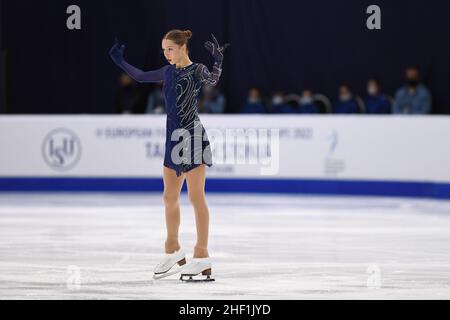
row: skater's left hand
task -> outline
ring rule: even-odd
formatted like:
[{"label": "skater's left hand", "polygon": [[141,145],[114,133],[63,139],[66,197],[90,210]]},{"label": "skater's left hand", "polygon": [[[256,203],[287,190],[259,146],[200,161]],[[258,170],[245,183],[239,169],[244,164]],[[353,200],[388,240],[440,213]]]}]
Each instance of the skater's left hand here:
[{"label": "skater's left hand", "polygon": [[216,38],[212,33],[211,35],[213,39],[214,43],[210,41],[205,42],[204,47],[210,52],[214,58],[214,60],[220,64],[222,63],[224,56],[223,54],[228,46],[230,46],[229,42],[222,46],[220,46]]}]

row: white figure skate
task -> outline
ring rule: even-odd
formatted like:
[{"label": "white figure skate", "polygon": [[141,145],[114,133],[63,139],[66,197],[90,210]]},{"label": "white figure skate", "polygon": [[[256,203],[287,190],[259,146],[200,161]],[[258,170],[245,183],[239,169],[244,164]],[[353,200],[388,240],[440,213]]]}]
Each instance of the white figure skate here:
[{"label": "white figure skate", "polygon": [[212,276],[212,264],[210,258],[193,258],[191,262],[182,269],[180,279],[182,281],[188,282],[211,281],[216,281]]},{"label": "white figure skate", "polygon": [[154,274],[153,278],[156,280],[162,279],[180,272],[186,264],[185,253],[181,249],[173,253],[168,254],[166,253],[160,263],[156,266],[154,270]]}]

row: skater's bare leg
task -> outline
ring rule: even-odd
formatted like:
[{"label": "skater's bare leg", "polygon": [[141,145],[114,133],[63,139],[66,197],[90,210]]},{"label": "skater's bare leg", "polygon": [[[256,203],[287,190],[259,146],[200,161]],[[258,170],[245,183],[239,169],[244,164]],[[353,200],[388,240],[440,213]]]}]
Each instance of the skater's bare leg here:
[{"label": "skater's bare leg", "polygon": [[164,190],[163,197],[165,208],[165,213],[167,233],[167,238],[165,242],[165,253],[172,253],[181,249],[179,242],[178,235],[180,223],[180,217],[179,196],[184,180],[184,174],[178,178],[175,171],[164,166],[163,169]]},{"label": "skater's bare leg", "polygon": [[197,242],[194,249],[194,258],[205,258],[209,257],[208,249],[209,215],[208,207],[206,202],[205,191],[205,180],[206,170],[205,165],[202,165],[186,173],[186,179],[190,201],[194,208],[195,214],[197,233]]}]

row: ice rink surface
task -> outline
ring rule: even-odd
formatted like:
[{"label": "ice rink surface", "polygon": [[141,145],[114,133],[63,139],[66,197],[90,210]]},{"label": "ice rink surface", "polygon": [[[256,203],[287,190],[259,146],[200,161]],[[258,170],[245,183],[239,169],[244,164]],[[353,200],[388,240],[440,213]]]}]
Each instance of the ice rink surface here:
[{"label": "ice rink surface", "polygon": [[[207,283],[181,283],[176,276],[156,281],[152,279],[152,270],[164,253],[165,221],[161,194],[143,193],[0,193],[0,299],[256,299],[450,299],[450,202],[422,199],[367,197],[344,197],[217,194],[207,194],[210,211],[210,254],[213,260],[213,273],[216,281]],[[181,199],[181,218],[180,243],[191,259],[196,236],[194,213],[184,193]]]}]

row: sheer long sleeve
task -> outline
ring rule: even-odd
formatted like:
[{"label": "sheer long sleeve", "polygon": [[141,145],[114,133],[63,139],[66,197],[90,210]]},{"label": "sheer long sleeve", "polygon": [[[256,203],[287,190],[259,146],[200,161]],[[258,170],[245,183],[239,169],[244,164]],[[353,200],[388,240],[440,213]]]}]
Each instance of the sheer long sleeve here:
[{"label": "sheer long sleeve", "polygon": [[145,72],[131,65],[125,61],[124,57],[125,45],[120,45],[116,37],[116,40],[109,52],[109,54],[114,63],[128,74],[132,78],[136,81],[141,83],[154,82],[159,82],[164,80],[167,69],[170,65],[167,65],[157,70],[147,71]]},{"label": "sheer long sleeve", "polygon": [[207,41],[204,45],[206,49],[210,52],[214,59],[214,64],[211,73],[205,65],[200,64],[196,71],[196,75],[200,82],[207,85],[212,86],[216,86],[220,78],[222,71],[222,64],[225,50],[230,44],[228,43],[221,47],[215,36],[212,33],[211,35],[213,39],[213,42]]},{"label": "sheer long sleeve", "polygon": [[163,81],[165,77],[165,74],[169,65],[167,65],[159,69],[150,71],[143,71],[131,65],[124,60],[117,64],[122,70],[123,70],[132,78],[136,81],[140,83],[150,83]]},{"label": "sheer long sleeve", "polygon": [[211,73],[208,68],[203,64],[199,64],[196,70],[196,75],[200,82],[212,86],[216,86],[219,81],[222,71],[221,65],[217,62],[215,62],[212,69]]}]

